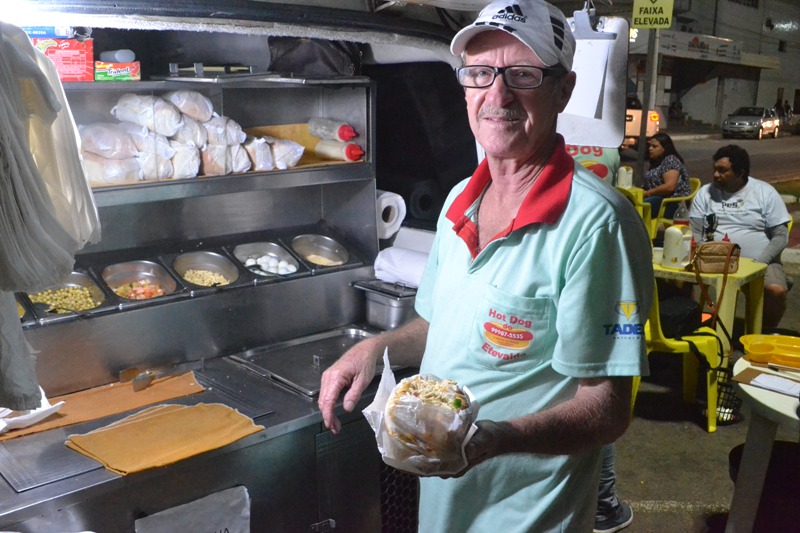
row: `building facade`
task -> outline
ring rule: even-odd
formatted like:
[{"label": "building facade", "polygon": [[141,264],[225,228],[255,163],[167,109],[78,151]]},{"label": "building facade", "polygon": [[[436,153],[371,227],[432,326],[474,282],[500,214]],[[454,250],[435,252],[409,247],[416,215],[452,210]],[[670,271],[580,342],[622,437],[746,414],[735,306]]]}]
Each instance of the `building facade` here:
[{"label": "building facade", "polygon": [[777,102],[788,102],[792,110],[800,106],[800,3],[795,0],[676,0],[672,28],[659,31],[657,38],[652,30],[631,29],[629,71],[631,85],[642,99],[646,88],[645,71],[649,38],[658,39],[658,73],[654,104],[666,120],[690,120],[717,126],[739,106],[775,107]]}]

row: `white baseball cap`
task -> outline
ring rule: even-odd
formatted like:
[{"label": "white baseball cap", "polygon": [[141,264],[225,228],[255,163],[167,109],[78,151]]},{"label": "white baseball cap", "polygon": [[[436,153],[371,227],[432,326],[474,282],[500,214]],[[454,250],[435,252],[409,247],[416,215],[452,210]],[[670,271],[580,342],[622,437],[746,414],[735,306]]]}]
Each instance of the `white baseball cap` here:
[{"label": "white baseball cap", "polygon": [[459,31],[453,39],[451,45],[451,52],[458,57],[464,52],[469,41],[477,34],[491,30],[502,30],[514,36],[531,49],[544,65],[551,66],[559,64],[571,71],[575,47],[575,39],[563,13],[556,7],[542,0],[496,0],[481,11],[475,22]]}]

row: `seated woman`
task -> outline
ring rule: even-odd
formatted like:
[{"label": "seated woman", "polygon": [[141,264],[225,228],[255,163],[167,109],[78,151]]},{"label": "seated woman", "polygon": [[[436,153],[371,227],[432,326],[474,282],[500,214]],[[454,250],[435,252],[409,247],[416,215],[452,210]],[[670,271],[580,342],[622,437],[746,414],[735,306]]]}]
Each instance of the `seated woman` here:
[{"label": "seated woman", "polygon": [[[670,136],[660,131],[652,136],[648,142],[648,157],[650,161],[650,168],[644,173],[644,201],[651,204],[651,211],[654,217],[658,213],[664,198],[688,196],[691,191],[688,173],[683,163],[683,159],[678,153]],[[680,203],[669,205],[665,212],[665,216],[671,218]]]}]

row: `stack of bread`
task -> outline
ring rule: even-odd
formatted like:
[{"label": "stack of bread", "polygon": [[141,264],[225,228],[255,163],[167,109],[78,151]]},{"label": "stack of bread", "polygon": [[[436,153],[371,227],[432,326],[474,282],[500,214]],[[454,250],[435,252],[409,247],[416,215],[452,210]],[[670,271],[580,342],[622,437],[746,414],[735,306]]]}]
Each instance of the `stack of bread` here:
[{"label": "stack of bread", "polygon": [[[120,122],[102,122],[80,126],[83,159],[87,175],[92,184],[118,184],[146,180],[185,179],[200,175],[213,176],[255,170],[270,170],[276,167],[285,169],[296,165],[303,153],[303,147],[292,141],[270,138],[248,137],[237,122],[214,111],[212,102],[201,93],[191,90],[177,90],[158,96],[127,93],[120,97],[110,113]],[[292,157],[286,158],[287,145],[292,153]],[[279,156],[281,165],[275,164]]]}]

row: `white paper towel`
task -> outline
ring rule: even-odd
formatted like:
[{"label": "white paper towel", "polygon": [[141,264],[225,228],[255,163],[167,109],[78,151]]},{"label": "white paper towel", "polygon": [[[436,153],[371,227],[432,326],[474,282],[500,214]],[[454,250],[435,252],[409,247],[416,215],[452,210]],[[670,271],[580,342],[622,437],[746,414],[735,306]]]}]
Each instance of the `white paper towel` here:
[{"label": "white paper towel", "polygon": [[429,254],[436,234],[432,231],[405,227],[401,227],[394,239],[393,246],[403,248],[420,251]]},{"label": "white paper towel", "polygon": [[398,231],[406,215],[406,205],[403,199],[400,195],[391,192],[378,190],[376,200],[377,222],[377,230],[379,239],[389,239]]},{"label": "white paper towel", "polygon": [[384,282],[395,283],[400,283],[406,286],[416,288],[418,287],[429,255],[423,252],[393,246],[379,252],[376,258],[374,266],[376,277]]},{"label": "white paper towel", "polygon": [[4,408],[0,408],[0,434],[4,433],[9,430],[28,427],[42,420],[59,411],[63,405],[64,401],[51,405],[46,396],[43,389],[39,387],[41,395],[41,404],[39,408],[27,411],[18,412]]}]

